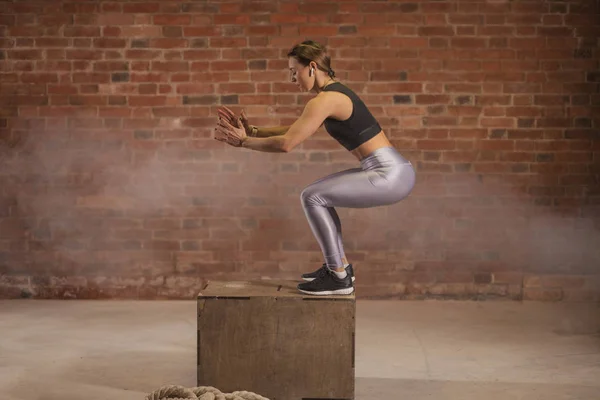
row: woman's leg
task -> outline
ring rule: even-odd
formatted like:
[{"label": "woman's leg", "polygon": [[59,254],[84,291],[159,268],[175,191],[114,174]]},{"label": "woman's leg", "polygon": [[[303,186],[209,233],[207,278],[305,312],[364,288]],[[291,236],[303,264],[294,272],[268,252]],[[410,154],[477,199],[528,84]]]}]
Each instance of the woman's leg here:
[{"label": "woman's leg", "polygon": [[343,271],[343,249],[341,245],[341,225],[335,211],[328,211],[336,207],[363,208],[392,204],[398,202],[408,195],[414,186],[415,176],[414,171],[411,165],[394,164],[390,166],[368,170],[360,168],[355,168],[339,172],[318,180],[304,189],[301,195],[302,205],[312,231],[322,250],[327,266],[331,269]]},{"label": "woman's leg", "polygon": [[[341,222],[339,217],[334,207],[327,207],[327,208],[334,223],[336,228],[336,233],[339,252],[341,256],[342,262],[347,269],[350,266],[346,257],[344,250],[342,238],[342,233]],[[315,271],[302,274],[302,279],[307,281],[311,281],[317,278],[321,272],[323,267],[327,267],[325,262],[322,267]],[[350,269],[345,272],[350,273],[352,281],[354,281],[353,269]],[[345,275],[342,272],[340,275],[341,276]]]},{"label": "woman's leg", "polygon": [[[339,253],[340,253],[343,264],[346,265],[348,262],[344,251],[342,237],[342,231],[341,222],[339,217],[334,207],[326,207],[330,214],[331,219],[335,225],[336,229],[336,233]],[[339,171],[318,179],[311,184],[315,185],[326,180],[334,178],[338,176],[345,175],[349,173],[358,172],[363,170],[360,168],[346,169],[348,170]]]},{"label": "woman's leg", "polygon": [[341,222],[338,215],[333,206],[322,206],[316,203],[316,208],[308,212],[309,203],[314,202],[312,198],[318,189],[326,182],[333,179],[350,174],[362,172],[362,168],[353,168],[346,170],[337,172],[319,179],[304,189],[301,195],[301,202],[310,227],[321,248],[327,266],[332,269],[336,269],[339,264],[343,266],[343,262],[346,258],[343,250],[341,232]]},{"label": "woman's leg", "polygon": [[338,248],[341,256],[342,262],[345,267],[348,263],[347,258],[346,258],[343,245],[342,236],[342,231],[341,222],[337,212],[334,207],[328,207],[328,210],[333,221],[336,227],[337,235]]}]

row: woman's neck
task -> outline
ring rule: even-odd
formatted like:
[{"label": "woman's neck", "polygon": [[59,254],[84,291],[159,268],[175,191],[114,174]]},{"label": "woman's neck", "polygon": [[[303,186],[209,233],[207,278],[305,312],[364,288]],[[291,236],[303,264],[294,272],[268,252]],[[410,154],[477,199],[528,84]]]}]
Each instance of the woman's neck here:
[{"label": "woman's neck", "polygon": [[321,87],[317,87],[316,89],[316,93],[320,93],[323,89],[331,84],[332,84],[336,82],[333,78],[329,78],[329,80],[325,82],[325,84]]}]

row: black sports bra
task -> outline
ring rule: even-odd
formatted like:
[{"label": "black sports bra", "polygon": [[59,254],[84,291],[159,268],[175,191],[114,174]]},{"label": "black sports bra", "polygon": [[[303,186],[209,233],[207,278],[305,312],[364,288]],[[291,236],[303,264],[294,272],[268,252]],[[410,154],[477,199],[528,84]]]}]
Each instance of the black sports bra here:
[{"label": "black sports bra", "polygon": [[381,130],[379,123],[373,116],[359,96],[350,89],[339,82],[335,82],[323,88],[323,91],[334,91],[342,93],[348,96],[352,100],[353,110],[351,116],[346,120],[342,121],[327,117],[324,121],[324,125],[328,133],[350,152],[378,134]]}]

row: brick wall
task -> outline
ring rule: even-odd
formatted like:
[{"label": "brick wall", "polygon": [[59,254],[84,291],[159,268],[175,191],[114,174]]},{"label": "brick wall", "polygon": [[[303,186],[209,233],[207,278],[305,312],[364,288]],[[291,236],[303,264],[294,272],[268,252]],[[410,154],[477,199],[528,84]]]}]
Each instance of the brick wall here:
[{"label": "brick wall", "polygon": [[598,1],[249,1],[21,1],[0,3],[0,85],[0,297],[77,298],[192,298],[207,279],[294,278],[321,265],[322,256],[302,212],[299,195],[304,186],[329,173],[359,164],[321,129],[290,154],[272,154],[232,148],[211,138],[218,106],[225,103],[238,112],[243,106],[254,125],[292,124],[308,98],[288,82],[286,51],[296,42],[309,38],[328,44],[333,56],[333,67],[341,81],[361,94],[396,147],[417,166],[418,184],[410,197],[397,205],[371,209],[339,209],[348,259],[356,265],[359,297],[424,298],[500,298],[542,300],[600,300],[600,187],[600,78]]}]

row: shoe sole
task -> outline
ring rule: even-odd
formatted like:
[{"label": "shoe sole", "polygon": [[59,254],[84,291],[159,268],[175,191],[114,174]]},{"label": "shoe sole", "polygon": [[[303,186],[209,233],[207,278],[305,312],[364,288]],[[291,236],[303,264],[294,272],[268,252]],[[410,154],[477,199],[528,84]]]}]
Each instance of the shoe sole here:
[{"label": "shoe sole", "polygon": [[[314,280],[315,279],[317,278],[301,278],[305,281],[310,282]],[[353,282],[355,281],[355,277],[354,276],[351,278]]]},{"label": "shoe sole", "polygon": [[353,293],[354,291],[354,287],[350,287],[352,288],[341,289],[330,291],[311,292],[300,289],[298,289],[300,292],[311,295],[348,295]]}]

